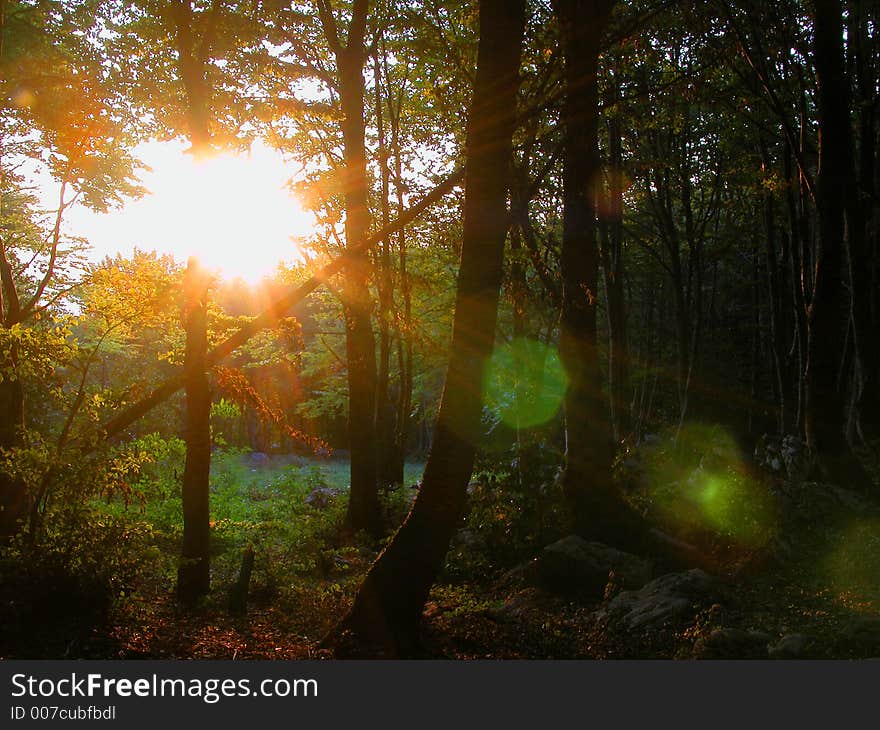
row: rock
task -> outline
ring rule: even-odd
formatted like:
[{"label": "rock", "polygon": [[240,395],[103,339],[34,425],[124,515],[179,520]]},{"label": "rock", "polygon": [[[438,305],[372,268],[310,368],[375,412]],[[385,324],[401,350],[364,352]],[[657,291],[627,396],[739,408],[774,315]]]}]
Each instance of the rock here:
[{"label": "rock", "polygon": [[693,654],[695,658],[706,659],[766,659],[768,655],[767,645],[771,637],[768,633],[752,630],[744,630],[736,628],[720,628],[714,630],[707,636],[700,637],[694,645]]},{"label": "rock", "polygon": [[812,637],[808,635],[797,633],[791,633],[783,636],[776,642],[768,647],[768,654],[770,659],[800,659],[809,658],[814,651],[816,640]]},{"label": "rock", "polygon": [[860,616],[851,620],[841,631],[841,642],[845,649],[856,653],[860,656],[876,656],[880,651],[880,616]]},{"label": "rock", "polygon": [[463,549],[474,552],[481,553],[485,552],[487,548],[486,540],[483,535],[476,531],[468,528],[462,528],[453,536],[452,545],[453,548]]},{"label": "rock", "polygon": [[685,572],[668,574],[655,579],[637,591],[625,591],[616,596],[594,615],[597,620],[605,622],[617,621],[630,630],[660,627],[666,624],[681,624],[694,617],[701,607],[711,605],[724,595],[723,587],[719,580],[699,569],[692,569]]},{"label": "rock", "polygon": [[246,465],[252,469],[264,469],[269,467],[270,463],[270,459],[268,455],[262,452],[252,452],[246,456]]},{"label": "rock", "polygon": [[488,617],[496,621],[503,622],[511,622],[516,621],[521,618],[531,610],[535,608],[537,604],[537,599],[534,588],[526,588],[507,598],[504,603],[497,607],[491,608],[486,612]]},{"label": "rock", "polygon": [[527,562],[519,565],[502,574],[493,585],[493,591],[507,591],[520,588],[525,585],[534,585],[540,582],[538,574],[538,559],[535,558]]},{"label": "rock", "polygon": [[326,487],[317,487],[306,497],[305,502],[312,507],[319,509],[326,509],[335,499],[340,494],[339,490]]},{"label": "rock", "polygon": [[781,474],[783,473],[784,464],[781,452],[781,445],[779,439],[768,434],[763,434],[756,445],[754,453],[755,462],[760,466],[774,473]]},{"label": "rock", "polygon": [[781,438],[764,434],[757,443],[754,454],[755,461],[764,468],[774,473],[785,477],[793,483],[799,483],[805,481],[813,467],[813,459],[806,445],[797,436],[787,435]]},{"label": "rock", "polygon": [[539,577],[547,588],[564,592],[573,592],[602,598],[610,575],[613,571],[615,583],[624,588],[639,588],[651,579],[652,568],[650,563],[634,555],[620,551],[597,542],[589,542],[575,535],[570,535],[544,548],[537,564]]},{"label": "rock", "polygon": [[785,435],[781,442],[780,451],[787,475],[789,480],[796,483],[806,480],[813,467],[813,458],[804,442],[794,435]]}]

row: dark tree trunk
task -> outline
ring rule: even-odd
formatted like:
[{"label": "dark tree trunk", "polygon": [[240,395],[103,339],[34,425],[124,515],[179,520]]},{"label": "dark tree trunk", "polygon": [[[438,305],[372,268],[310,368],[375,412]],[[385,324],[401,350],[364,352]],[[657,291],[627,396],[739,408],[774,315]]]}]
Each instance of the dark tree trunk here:
[{"label": "dark tree trunk", "polygon": [[[413,347],[411,282],[407,264],[407,244],[406,227],[400,227],[397,236],[400,290],[403,306],[402,314],[398,319],[398,368],[400,374],[396,422],[396,433],[397,453],[394,467],[396,476],[402,483],[404,476],[404,467],[409,437],[412,403],[413,379]],[[400,142],[400,106],[391,118],[391,144],[395,162],[395,179],[398,213],[405,211],[402,152]]]},{"label": "dark tree trunk", "polygon": [[[399,399],[392,398],[391,369],[392,341],[392,324],[394,320],[394,302],[393,269],[391,253],[391,236],[381,242],[377,257],[377,281],[379,312],[379,362],[377,380],[376,432],[377,436],[377,485],[384,490],[402,482],[402,465],[397,437],[397,406]],[[381,191],[380,196],[382,227],[387,228],[390,223],[390,186],[389,149],[386,141],[381,69],[378,45],[374,57],[375,118],[376,122]]]},{"label": "dark tree trunk", "polygon": [[876,272],[878,263],[875,172],[876,168],[876,69],[871,67],[872,41],[868,28],[877,18],[870,19],[871,3],[857,1],[849,3],[848,54],[852,61],[855,80],[858,136],[857,165],[852,174],[852,184],[847,196],[847,231],[849,236],[850,266],[853,289],[853,313],[859,369],[859,382],[857,406],[859,422],[864,435],[871,440],[880,437],[880,339],[876,334],[880,321],[875,300],[878,290]]},{"label": "dark tree trunk", "polygon": [[467,127],[463,235],[449,367],[432,446],[419,494],[408,517],[370,569],[356,597],[351,611],[328,639],[341,651],[352,649],[362,654],[407,655],[415,651],[421,614],[427,595],[441,568],[451,538],[461,517],[480,433],[482,369],[493,348],[507,221],[506,200],[524,19],[524,0],[482,0],[480,4],[480,38],[474,96]]},{"label": "dark tree trunk", "polygon": [[842,17],[840,0],[815,0],[814,53],[818,87],[819,164],[817,187],[819,234],[813,294],[808,313],[808,346],[805,382],[806,392],[806,410],[805,427],[808,446],[816,456],[824,477],[847,484],[865,484],[866,476],[844,437],[847,422],[845,388],[838,377],[851,308],[844,281],[845,257],[845,220],[848,194],[855,192],[852,183],[852,131],[850,126],[848,81],[844,71]]},{"label": "dark tree trunk", "polygon": [[[769,342],[772,359],[772,383],[776,408],[777,433],[784,434],[786,421],[786,397],[784,371],[784,345],[782,335],[782,292],[780,269],[777,256],[775,207],[772,192],[766,189],[763,194],[763,215],[765,227],[765,253],[767,268],[770,342]],[[759,144],[762,160],[762,173],[766,176],[770,176],[771,162],[765,141],[761,137]]]},{"label": "dark tree trunk", "polygon": [[[22,383],[18,376],[18,347],[13,343],[7,356],[0,360],[0,373],[2,377],[0,384],[0,448],[9,449],[24,446],[24,429],[25,425],[24,408],[25,399]],[[0,469],[0,544],[18,533],[23,518],[28,510],[26,485],[23,480]],[[21,307],[10,263],[6,256],[5,239],[0,244],[0,311],[3,320],[2,327],[10,327],[20,321]]]},{"label": "dark tree trunk", "polygon": [[623,184],[621,122],[619,114],[615,114],[609,122],[608,197],[605,204],[606,218],[602,236],[603,244],[602,256],[606,294],[609,335],[609,389],[615,440],[619,442],[629,434],[631,421],[630,365],[626,325],[626,307],[624,289],[623,248]]},{"label": "dark tree trunk", "polygon": [[804,287],[805,277],[803,253],[804,249],[802,238],[804,224],[795,195],[797,187],[796,180],[793,174],[792,157],[792,150],[786,141],[783,156],[785,178],[787,182],[786,191],[786,205],[788,213],[790,234],[789,239],[791,302],[794,315],[795,337],[794,368],[796,376],[793,386],[796,406],[793,416],[792,423],[797,433],[803,432],[803,424],[805,412],[805,392],[804,375],[806,371],[806,357],[808,336],[807,311]]},{"label": "dark tree trunk", "polygon": [[195,259],[190,259],[184,280],[184,324],[186,333],[185,368],[186,411],[185,418],[185,432],[186,452],[182,490],[184,528],[182,554],[178,574],[177,592],[182,601],[191,602],[210,591],[210,560],[209,485],[210,457],[210,417],[211,395],[206,371],[207,335],[207,304],[208,278]]},{"label": "dark tree trunk", "polygon": [[[352,530],[364,530],[375,536],[381,535],[383,528],[378,498],[376,459],[376,349],[371,320],[372,303],[369,288],[371,268],[368,251],[357,249],[345,274],[343,287],[345,306],[346,346],[349,392],[349,446],[351,457],[351,484],[347,521]],[[343,116],[341,125],[344,145],[343,193],[346,216],[345,223],[346,247],[351,250],[367,237],[370,225],[366,160],[364,106],[365,86],[363,71],[366,59],[365,34],[368,5],[367,0],[357,0],[353,5],[346,46],[336,51],[340,98]]]},{"label": "dark tree trunk", "polygon": [[597,78],[599,43],[613,4],[610,0],[597,3],[580,0],[558,0],[556,6],[561,26],[566,88],[563,106],[564,142],[563,182],[563,236],[561,258],[563,301],[560,322],[560,355],[569,377],[569,384],[564,403],[566,423],[566,447],[563,489],[571,510],[576,532],[585,537],[641,549],[648,531],[612,485],[611,470],[614,448],[607,400],[602,390],[597,334],[597,304],[599,265],[595,202],[596,184],[600,171],[598,152],[598,91]]},{"label": "dark tree trunk", "polygon": [[[3,379],[0,383],[0,449],[11,449],[23,446],[24,420],[24,394],[21,382],[15,374],[17,363],[17,354],[13,348],[7,360],[0,367],[3,373]],[[0,469],[0,544],[18,533],[21,519],[26,515],[28,506],[25,482],[20,479]]]},{"label": "dark tree trunk", "polygon": [[[186,94],[187,107],[188,135],[194,152],[201,154],[209,151],[211,140],[210,126],[211,114],[211,87],[206,75],[214,31],[217,22],[221,4],[216,2],[198,25],[190,0],[172,0],[166,10],[174,25],[174,37],[177,60],[178,72]],[[197,31],[201,24],[201,34]]]}]

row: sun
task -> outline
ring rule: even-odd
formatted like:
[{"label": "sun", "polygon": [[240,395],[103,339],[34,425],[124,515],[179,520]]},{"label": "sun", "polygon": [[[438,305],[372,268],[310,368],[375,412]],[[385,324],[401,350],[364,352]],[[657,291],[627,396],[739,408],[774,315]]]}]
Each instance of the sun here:
[{"label": "sun", "polygon": [[287,186],[290,173],[280,156],[268,148],[255,145],[248,154],[221,153],[204,159],[195,159],[174,143],[152,143],[139,150],[141,159],[152,169],[143,175],[143,183],[151,194],[109,214],[86,214],[74,222],[77,232],[89,239],[99,256],[137,248],[172,254],[183,263],[192,255],[226,279],[241,278],[253,284],[272,273],[280,262],[293,262],[302,259],[298,242],[314,233],[315,218],[302,208]]}]

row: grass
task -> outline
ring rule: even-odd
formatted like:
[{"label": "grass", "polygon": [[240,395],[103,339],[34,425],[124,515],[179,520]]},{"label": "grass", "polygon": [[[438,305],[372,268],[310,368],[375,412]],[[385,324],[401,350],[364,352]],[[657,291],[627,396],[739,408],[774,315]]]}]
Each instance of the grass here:
[{"label": "grass", "polygon": [[[40,632],[17,630],[19,636],[41,637],[8,652],[12,657],[102,657],[299,658],[316,656],[318,642],[346,611],[364,574],[382,544],[343,529],[349,479],[347,462],[340,459],[250,459],[248,454],[230,451],[215,454],[211,470],[212,592],[195,609],[178,606],[174,594],[182,527],[180,485],[183,463],[183,445],[173,440],[150,443],[152,457],[132,485],[127,503],[121,496],[92,503],[92,523],[80,524],[79,532],[57,530],[64,556],[73,542],[82,547],[64,564],[78,582],[84,576],[114,576],[111,614],[87,626],[81,615],[73,628],[56,615],[40,617]],[[468,524],[488,542],[455,546],[440,581],[433,587],[425,612],[425,656],[452,658],[614,658],[689,657],[696,641],[717,628],[757,628],[776,638],[792,631],[817,637],[817,657],[859,657],[871,650],[842,644],[839,637],[856,615],[877,615],[877,521],[837,522],[825,515],[814,541],[798,542],[798,560],[792,566],[738,576],[741,560],[720,551],[717,572],[736,586],[736,600],[703,610],[687,625],[646,635],[614,634],[594,622],[595,605],[583,604],[524,583],[494,581],[510,554],[492,548],[492,539],[517,545],[523,555],[534,547],[523,547],[509,525],[523,519],[522,504],[495,483],[472,491]],[[227,591],[237,576],[243,548],[251,543],[257,555],[246,616],[231,615],[226,606]],[[405,485],[386,500],[386,509],[398,520],[408,505],[424,465],[407,463]],[[66,615],[76,583],[67,582],[55,598],[37,594],[34,605],[57,606]],[[318,487],[338,492],[322,505],[310,505],[307,497]],[[15,626],[24,626],[28,613],[19,611]]]},{"label": "grass", "polygon": [[[180,440],[148,437],[134,447],[146,456],[140,471],[131,474],[125,490],[110,497],[95,498],[83,506],[75,523],[50,522],[65,546],[77,535],[73,548],[50,553],[64,555],[64,569],[78,579],[94,574],[100,586],[83,590],[105,596],[110,613],[75,616],[75,632],[57,616],[42,620],[39,641],[22,642],[0,636],[0,655],[36,657],[76,656],[85,658],[128,657],[300,658],[313,655],[316,643],[344,612],[369,564],[382,546],[361,534],[352,535],[344,526],[350,465],[343,459],[277,457],[253,459],[241,451],[215,452],[210,473],[211,593],[195,608],[183,609],[174,597],[182,534],[181,482],[185,448]],[[227,592],[237,579],[243,548],[253,545],[256,556],[246,616],[233,616],[227,609]],[[401,518],[415,492],[410,487],[420,479],[424,464],[412,461],[405,466],[406,483],[382,499],[390,522]],[[70,605],[71,595],[49,599],[39,592],[33,599],[43,605]],[[315,489],[324,489],[327,499],[312,505],[307,498]],[[15,614],[16,625],[25,626],[28,611]],[[32,631],[9,631],[9,637],[35,635]]]}]

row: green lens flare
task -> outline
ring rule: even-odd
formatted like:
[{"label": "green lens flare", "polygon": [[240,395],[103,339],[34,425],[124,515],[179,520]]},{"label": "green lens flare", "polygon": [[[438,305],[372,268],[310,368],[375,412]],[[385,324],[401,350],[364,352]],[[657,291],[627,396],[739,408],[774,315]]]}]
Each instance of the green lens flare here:
[{"label": "green lens flare", "polygon": [[561,406],[568,382],[557,351],[552,347],[540,342],[524,338],[516,338],[510,343],[497,346],[484,371],[483,383],[484,405],[504,423],[512,428],[529,428],[545,423],[554,417]]},{"label": "green lens flare", "polygon": [[837,593],[839,601],[851,608],[858,609],[875,607],[880,600],[880,520],[874,518],[854,521],[843,530],[835,547],[822,563],[822,571],[827,585]]},{"label": "green lens flare", "polygon": [[669,521],[684,529],[695,528],[707,529],[745,546],[756,547],[766,543],[775,534],[777,517],[775,499],[765,484],[751,476],[732,437],[720,426],[692,423],[681,428],[676,444],[673,432],[659,442],[663,445],[651,451],[648,462],[649,488],[651,499]]}]

